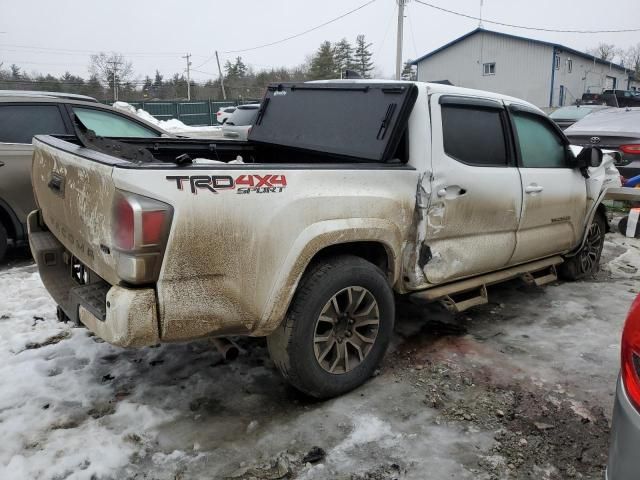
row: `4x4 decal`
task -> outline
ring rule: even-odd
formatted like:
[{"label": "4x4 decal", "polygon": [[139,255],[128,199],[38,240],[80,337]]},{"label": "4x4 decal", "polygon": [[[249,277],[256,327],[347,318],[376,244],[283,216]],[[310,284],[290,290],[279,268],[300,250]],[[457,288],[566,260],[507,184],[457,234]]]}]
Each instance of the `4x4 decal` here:
[{"label": "4x4 decal", "polygon": [[244,174],[236,177],[225,175],[178,175],[166,176],[167,180],[175,182],[178,190],[184,190],[186,185],[189,187],[192,194],[196,194],[201,190],[207,191],[216,194],[221,190],[235,190],[237,194],[264,193],[281,193],[287,185],[286,176],[279,174],[267,174],[263,175],[251,174],[248,175]]}]

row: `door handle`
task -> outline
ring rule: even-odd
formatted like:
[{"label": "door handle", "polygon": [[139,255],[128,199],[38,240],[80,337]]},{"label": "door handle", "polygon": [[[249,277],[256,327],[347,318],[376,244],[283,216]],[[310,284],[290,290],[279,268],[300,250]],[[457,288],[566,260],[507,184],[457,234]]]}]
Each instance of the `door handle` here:
[{"label": "door handle", "polygon": [[455,198],[464,195],[467,191],[463,188],[457,185],[447,186],[443,187],[437,191],[437,197]]},{"label": "door handle", "polygon": [[4,162],[0,161],[0,167],[4,166],[6,164]]},{"label": "door handle", "polygon": [[543,191],[544,189],[545,188],[534,183],[532,183],[525,188],[525,193],[529,193],[527,194],[534,193],[539,193]]}]

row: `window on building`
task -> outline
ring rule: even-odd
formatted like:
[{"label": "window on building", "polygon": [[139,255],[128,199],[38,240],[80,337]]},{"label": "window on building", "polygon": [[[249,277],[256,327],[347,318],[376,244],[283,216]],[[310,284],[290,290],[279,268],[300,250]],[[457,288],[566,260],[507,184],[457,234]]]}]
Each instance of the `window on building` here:
[{"label": "window on building", "polygon": [[555,57],[555,69],[558,70],[560,69],[560,64],[561,58],[560,60],[560,55],[556,54]]},{"label": "window on building", "polygon": [[446,154],[463,163],[476,166],[507,166],[507,156],[506,143],[500,111],[488,108],[470,107],[465,107],[454,105],[442,105],[443,145]]},{"label": "window on building", "polygon": [[495,75],[495,62],[491,62],[493,63],[484,63],[483,66],[483,75]]},{"label": "window on building", "polygon": [[524,113],[515,113],[513,115],[521,157],[522,167],[527,168],[567,168],[567,151],[565,145],[556,131],[545,121],[537,116]]},{"label": "window on building", "polygon": [[567,69],[568,73],[571,73],[572,71],[572,59],[568,59],[567,62]]}]

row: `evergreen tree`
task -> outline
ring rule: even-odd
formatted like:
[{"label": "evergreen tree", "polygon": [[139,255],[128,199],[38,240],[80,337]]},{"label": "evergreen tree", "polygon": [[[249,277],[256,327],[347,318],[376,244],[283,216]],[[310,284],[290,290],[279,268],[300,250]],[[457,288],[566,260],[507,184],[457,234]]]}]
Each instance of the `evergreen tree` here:
[{"label": "evergreen tree", "polygon": [[369,73],[373,70],[372,54],[370,50],[372,43],[367,43],[364,34],[359,34],[356,39],[356,44],[354,54],[354,70],[359,73],[362,78],[368,78],[370,77]]},{"label": "evergreen tree", "polygon": [[149,97],[153,95],[153,82],[151,78],[147,75],[144,80],[144,85],[143,83],[142,92],[144,98]]},{"label": "evergreen tree", "polygon": [[19,68],[16,64],[12,64],[10,67],[11,73],[11,78],[15,80],[17,80],[21,78],[22,76],[20,66]]},{"label": "evergreen tree", "polygon": [[330,79],[338,77],[337,68],[333,47],[329,41],[325,41],[320,46],[318,50],[312,58],[309,73],[310,79]]},{"label": "evergreen tree", "polygon": [[414,81],[418,78],[416,78],[416,73],[412,64],[410,64],[410,61],[405,61],[403,69],[401,73],[401,79],[403,80]]},{"label": "evergreen tree", "polygon": [[347,39],[343,38],[342,40],[335,44],[334,51],[334,57],[336,65],[337,72],[340,76],[346,69],[354,69],[353,48]]}]

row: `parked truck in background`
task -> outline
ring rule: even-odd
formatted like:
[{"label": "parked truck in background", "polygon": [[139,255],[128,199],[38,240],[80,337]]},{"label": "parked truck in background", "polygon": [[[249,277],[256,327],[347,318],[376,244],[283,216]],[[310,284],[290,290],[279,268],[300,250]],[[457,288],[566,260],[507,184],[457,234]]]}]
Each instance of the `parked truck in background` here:
[{"label": "parked truck in background", "polygon": [[266,336],[271,356],[283,375],[299,390],[316,397],[331,397],[357,387],[371,375],[386,351],[394,326],[394,292],[442,302],[456,312],[487,301],[487,285],[518,277],[538,286],[557,279],[557,273],[569,279],[581,278],[597,270],[607,226],[603,198],[631,198],[639,192],[621,188],[611,159],[592,147],[575,155],[562,131],[539,109],[521,100],[490,93],[436,84],[409,82],[331,81],[270,85],[264,98],[247,142],[166,139],[114,141],[93,136],[78,123],[77,140],[72,142],[49,136],[36,136],[31,179],[39,206],[29,217],[30,242],[43,282],[64,313],[112,344],[134,347],[202,338],[241,335]]}]

